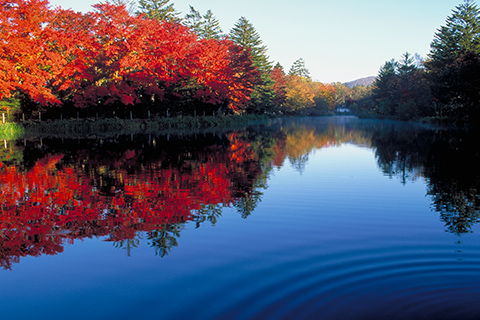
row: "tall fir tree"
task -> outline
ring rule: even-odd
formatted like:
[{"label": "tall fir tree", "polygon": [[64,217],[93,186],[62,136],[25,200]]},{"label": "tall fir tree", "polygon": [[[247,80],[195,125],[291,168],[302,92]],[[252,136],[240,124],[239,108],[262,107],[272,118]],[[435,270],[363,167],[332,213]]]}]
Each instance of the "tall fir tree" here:
[{"label": "tall fir tree", "polygon": [[472,0],[466,0],[463,4],[459,5],[446,20],[446,25],[442,26],[436,33],[434,39],[431,44],[431,48],[430,57],[433,61],[445,64],[469,52],[480,54],[480,12],[478,8]]},{"label": "tall fir tree", "polygon": [[266,53],[267,49],[253,25],[249,20],[242,16],[233,27],[230,31],[229,38],[235,43],[243,48],[247,48],[251,50],[252,60],[255,66],[263,73],[268,72],[271,68],[271,63],[269,62],[269,58]]},{"label": "tall fir tree", "polygon": [[275,92],[273,87],[275,82],[271,78],[270,73],[272,65],[266,53],[267,49],[253,25],[249,20],[242,16],[236,23],[230,31],[229,37],[233,42],[247,50],[249,50],[253,64],[260,73],[260,82],[255,86],[251,96],[251,102],[247,110],[249,113],[268,113],[274,106]]},{"label": "tall fir tree", "polygon": [[162,21],[168,21],[179,22],[179,13],[175,9],[173,4],[169,4],[170,0],[139,0],[139,10],[136,14],[145,14],[148,18],[155,19]]},{"label": "tall fir tree", "polygon": [[464,124],[473,124],[480,125],[480,11],[473,1],[467,0],[454,9],[451,14],[446,20],[446,24],[438,30],[431,44],[431,51],[429,55],[429,60],[425,63],[431,85],[433,95],[437,102],[437,116],[443,117],[446,121]]},{"label": "tall fir tree", "polygon": [[221,29],[220,24],[218,20],[213,14],[211,10],[207,10],[206,14],[204,15],[203,16],[204,22],[203,29],[201,33],[201,36],[205,39],[214,39],[219,40],[224,37],[223,36],[223,32]]}]

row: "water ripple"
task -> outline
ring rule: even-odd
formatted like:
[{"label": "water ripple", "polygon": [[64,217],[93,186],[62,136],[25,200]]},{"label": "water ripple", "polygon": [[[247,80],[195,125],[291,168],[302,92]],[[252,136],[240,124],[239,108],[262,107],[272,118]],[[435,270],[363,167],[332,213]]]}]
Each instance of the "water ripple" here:
[{"label": "water ripple", "polygon": [[250,270],[242,275],[241,279],[230,285],[235,286],[235,293],[228,298],[224,298],[226,312],[221,314],[218,319],[368,319],[376,318],[401,319],[451,319],[458,318],[467,319],[471,316],[480,314],[480,307],[477,302],[480,295],[479,285],[480,279],[480,254],[461,254],[462,260],[455,251],[448,251],[442,246],[419,247],[411,245],[406,246],[344,252],[334,252],[322,255],[308,255],[304,252],[280,263],[272,257],[265,257],[264,267],[259,269],[257,262],[252,262]]}]

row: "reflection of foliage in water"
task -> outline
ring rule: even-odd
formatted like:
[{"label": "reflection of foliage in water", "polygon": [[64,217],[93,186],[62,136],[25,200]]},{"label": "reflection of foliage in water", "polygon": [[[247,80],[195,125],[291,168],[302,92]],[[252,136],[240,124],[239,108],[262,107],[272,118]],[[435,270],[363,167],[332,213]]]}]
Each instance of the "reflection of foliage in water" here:
[{"label": "reflection of foliage in water", "polygon": [[429,149],[433,138],[433,132],[420,126],[412,124],[400,124],[387,121],[384,125],[375,127],[371,133],[372,141],[372,145],[375,149],[375,154],[378,166],[387,177],[398,177],[403,184],[416,179],[422,174],[422,168]]},{"label": "reflection of foliage in water", "polygon": [[38,142],[28,141],[10,145],[15,159],[25,159],[19,164],[16,160],[10,163],[8,151],[3,151],[3,164],[0,168],[0,262],[7,269],[21,257],[29,255],[35,256],[62,252],[64,243],[72,243],[74,239],[102,236],[130,254],[140,243],[140,235],[145,233],[145,238],[159,256],[166,256],[178,243],[178,238],[186,223],[192,221],[197,228],[206,223],[215,225],[221,216],[224,206],[233,206],[242,218],[250,216],[260,203],[273,167],[282,166],[286,160],[301,173],[313,150],[349,143],[374,148],[378,166],[386,176],[399,178],[403,184],[423,176],[428,184],[428,194],[432,200],[432,208],[438,212],[448,231],[458,234],[468,232],[479,219],[479,200],[480,180],[477,168],[479,161],[479,142],[474,139],[475,134],[444,130],[433,130],[418,125],[381,121],[365,121],[352,118],[337,118],[296,120],[278,127],[263,126],[227,134],[200,135],[186,139],[171,137],[135,136],[87,140],[45,140]]},{"label": "reflection of foliage in water", "polygon": [[221,207],[236,204],[244,194],[253,194],[253,183],[261,170],[249,143],[232,133],[218,143],[204,145],[199,151],[173,143],[173,151],[163,147],[157,151],[144,145],[140,148],[127,145],[120,147],[114,143],[110,149],[105,142],[99,142],[91,149],[68,149],[69,144],[64,145],[62,154],[52,155],[46,150],[46,156],[34,162],[33,167],[24,169],[14,166],[0,165],[0,262],[7,269],[22,256],[48,254],[55,254],[63,251],[63,243],[87,237],[107,236],[107,241],[113,241],[115,246],[126,249],[128,256],[138,244],[138,232],[147,232],[147,238],[158,255],[165,256],[177,243],[177,238],[185,223],[193,220],[198,225],[207,221],[214,224],[220,214]]},{"label": "reflection of foliage in water", "polygon": [[376,154],[378,165],[387,176],[397,177],[404,183],[412,181],[421,176],[425,178],[428,184],[427,194],[432,198],[432,209],[438,212],[448,231],[457,234],[471,232],[473,225],[480,220],[480,174],[478,170],[480,144],[476,133],[459,130],[432,130],[419,125],[405,124],[392,124],[379,130],[375,130],[372,135],[372,144],[376,149]]},{"label": "reflection of foliage in water", "polygon": [[177,238],[180,237],[180,232],[184,225],[174,224],[169,224],[171,225],[166,225],[161,229],[148,232],[148,238],[151,242],[151,247],[155,248],[156,255],[163,257],[167,255],[173,247],[178,246]]},{"label": "reflection of foliage in water", "polygon": [[444,221],[448,231],[457,234],[470,232],[474,224],[480,221],[480,198],[478,190],[473,188],[466,190],[462,190],[453,185],[444,186],[436,185],[431,185],[427,193],[432,197],[434,208],[436,211],[440,213],[442,221]]},{"label": "reflection of foliage in water", "polygon": [[427,162],[425,170],[425,175],[429,180],[429,187],[428,194],[432,197],[434,209],[439,212],[449,231],[457,234],[471,232],[473,225],[479,220],[480,214],[480,172],[478,168],[480,161],[480,142],[478,139],[478,132],[453,131],[453,132],[446,131],[437,133],[430,150],[431,154]]}]

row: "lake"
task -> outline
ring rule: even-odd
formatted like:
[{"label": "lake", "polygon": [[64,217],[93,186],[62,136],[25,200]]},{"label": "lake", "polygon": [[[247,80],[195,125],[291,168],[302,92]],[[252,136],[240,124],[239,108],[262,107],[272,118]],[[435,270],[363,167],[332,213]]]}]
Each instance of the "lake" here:
[{"label": "lake", "polygon": [[237,131],[155,135],[147,134],[83,139],[51,138],[4,141],[0,153],[0,307],[2,319],[355,319],[480,319],[480,171],[480,144],[477,133],[408,123],[359,119],[348,116],[274,120]]}]

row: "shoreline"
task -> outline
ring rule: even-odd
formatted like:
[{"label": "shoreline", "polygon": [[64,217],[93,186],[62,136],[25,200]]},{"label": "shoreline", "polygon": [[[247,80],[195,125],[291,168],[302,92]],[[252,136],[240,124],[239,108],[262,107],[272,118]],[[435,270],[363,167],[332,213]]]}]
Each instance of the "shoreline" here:
[{"label": "shoreline", "polygon": [[255,124],[266,123],[282,118],[282,117],[270,115],[234,115],[228,116],[222,115],[220,116],[207,116],[193,117],[189,116],[152,119],[121,119],[117,118],[66,120],[57,120],[36,122],[16,123],[8,123],[0,124],[0,140],[11,140],[41,137],[73,137],[77,138],[96,136],[102,137],[131,134],[176,133],[181,134],[236,129]]}]

